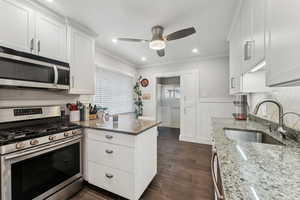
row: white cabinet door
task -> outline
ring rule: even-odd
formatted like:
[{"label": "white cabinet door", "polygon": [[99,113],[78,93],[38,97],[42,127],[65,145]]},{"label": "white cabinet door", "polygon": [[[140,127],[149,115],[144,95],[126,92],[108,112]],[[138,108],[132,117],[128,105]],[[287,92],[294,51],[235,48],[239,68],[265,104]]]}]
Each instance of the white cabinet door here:
[{"label": "white cabinet door", "polygon": [[267,82],[268,86],[274,86],[300,80],[300,64],[299,60],[300,44],[300,24],[299,20],[300,16],[300,0],[291,0],[287,1],[277,0],[267,0],[267,41],[268,43],[266,51],[267,63]]},{"label": "white cabinet door", "polygon": [[265,13],[266,5],[265,7],[266,1],[264,0],[252,0],[253,25],[252,27],[253,31],[253,49],[254,53],[253,58],[253,63],[252,67],[253,67],[261,62],[265,59]]},{"label": "white cabinet door", "polygon": [[32,52],[34,35],[34,18],[33,11],[25,6],[22,5],[14,1],[8,0],[0,0],[0,25],[1,29],[0,34],[0,45],[5,47],[12,48],[16,50],[28,52]]},{"label": "white cabinet door", "polygon": [[232,33],[230,40],[230,68],[230,94],[233,95],[242,92],[242,60],[243,56],[242,54],[243,50],[242,46],[243,47],[241,35],[241,20],[238,18],[233,30]]},{"label": "white cabinet door", "polygon": [[67,47],[67,34],[66,25],[39,13],[38,13],[36,17],[36,38],[37,42],[36,46],[37,52],[38,55],[62,61],[66,61]]},{"label": "white cabinet door", "polygon": [[253,52],[254,54],[252,31],[252,12],[251,1],[253,0],[245,0],[243,3],[241,11],[241,17],[242,35],[243,55],[243,65],[242,72],[245,73],[249,71],[252,67],[253,61]]},{"label": "white cabinet door", "polygon": [[194,71],[196,72],[184,73],[181,77],[180,83],[181,91],[181,116],[182,116],[180,120],[181,122],[181,132],[180,139],[190,141],[195,141],[196,136],[197,132],[197,104],[198,96],[199,90],[198,92],[199,84],[198,71]]},{"label": "white cabinet door", "polygon": [[93,38],[80,31],[70,27],[69,34],[70,39],[69,48],[70,64],[71,86],[70,93],[75,94],[95,94],[95,66],[94,62],[95,46],[95,42]]}]

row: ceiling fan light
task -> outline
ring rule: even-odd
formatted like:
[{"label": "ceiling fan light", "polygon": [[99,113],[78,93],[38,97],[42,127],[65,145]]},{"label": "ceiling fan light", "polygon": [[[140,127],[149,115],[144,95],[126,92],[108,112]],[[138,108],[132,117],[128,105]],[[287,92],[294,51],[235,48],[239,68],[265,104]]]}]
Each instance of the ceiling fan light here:
[{"label": "ceiling fan light", "polygon": [[161,40],[152,40],[149,44],[150,49],[156,50],[160,50],[165,48],[166,46],[166,45],[165,41]]}]

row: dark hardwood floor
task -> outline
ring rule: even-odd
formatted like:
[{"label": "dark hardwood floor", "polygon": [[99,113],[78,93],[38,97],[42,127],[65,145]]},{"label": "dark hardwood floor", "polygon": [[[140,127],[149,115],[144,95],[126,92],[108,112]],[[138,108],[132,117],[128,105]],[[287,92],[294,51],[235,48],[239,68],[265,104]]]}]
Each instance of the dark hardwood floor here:
[{"label": "dark hardwood floor", "polygon": [[[157,175],[143,195],[142,195],[141,200],[213,200],[213,187],[211,179],[210,166],[211,146],[184,142],[179,142],[179,129],[164,128],[159,128],[158,147],[158,171]],[[86,185],[83,190],[71,200],[123,200],[123,198],[117,196],[90,185]]]}]

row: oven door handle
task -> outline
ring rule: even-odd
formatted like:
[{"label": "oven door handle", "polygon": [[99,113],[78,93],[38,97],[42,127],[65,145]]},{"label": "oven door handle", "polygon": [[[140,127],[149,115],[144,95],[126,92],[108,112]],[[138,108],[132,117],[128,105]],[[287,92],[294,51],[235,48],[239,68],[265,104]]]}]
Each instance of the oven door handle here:
[{"label": "oven door handle", "polygon": [[15,153],[12,155],[4,156],[5,161],[6,160],[10,160],[21,157],[35,153],[40,152],[44,150],[45,150],[57,147],[62,146],[66,144],[70,143],[77,140],[81,138],[83,136],[78,136],[70,140],[69,140],[61,142],[54,144],[51,143],[41,147],[38,146],[32,150],[30,150],[23,152]]},{"label": "oven door handle", "polygon": [[211,163],[211,171],[213,183],[215,189],[216,195],[218,200],[224,200],[224,196],[221,193],[218,187],[216,175],[216,173],[214,169],[214,164],[217,158],[217,152],[214,150],[212,154]]}]

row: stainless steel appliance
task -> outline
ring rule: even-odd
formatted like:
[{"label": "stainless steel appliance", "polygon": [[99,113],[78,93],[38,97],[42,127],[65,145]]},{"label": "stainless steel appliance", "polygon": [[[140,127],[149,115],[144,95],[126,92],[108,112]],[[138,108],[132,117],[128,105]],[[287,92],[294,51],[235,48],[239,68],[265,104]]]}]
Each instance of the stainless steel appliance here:
[{"label": "stainless steel appliance", "polygon": [[247,120],[248,113],[247,112],[248,110],[247,95],[239,95],[235,96],[235,101],[233,102],[235,107],[235,113],[233,113],[234,118],[237,120]]},{"label": "stainless steel appliance", "polygon": [[4,47],[0,46],[0,86],[6,86],[25,87],[38,88],[61,89],[65,90],[69,89],[70,75],[69,63],[67,63],[39,56],[28,53],[18,51]]},{"label": "stainless steel appliance", "polygon": [[81,189],[82,183],[82,132],[79,126],[68,122],[62,121],[60,117],[60,106],[47,106],[43,107],[7,108],[0,109],[0,143],[1,165],[1,200],[27,200],[31,199],[38,200],[44,199],[61,200],[68,198]]}]

